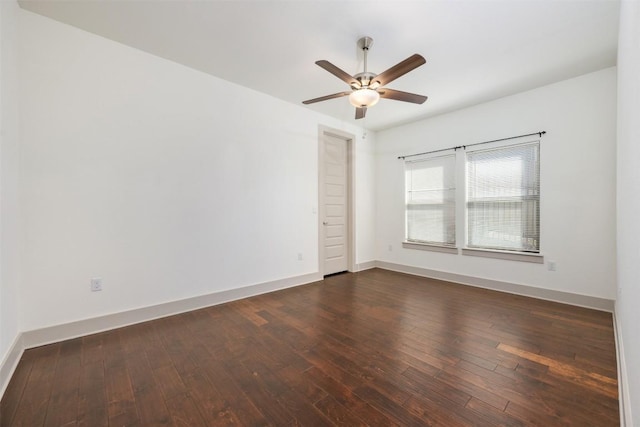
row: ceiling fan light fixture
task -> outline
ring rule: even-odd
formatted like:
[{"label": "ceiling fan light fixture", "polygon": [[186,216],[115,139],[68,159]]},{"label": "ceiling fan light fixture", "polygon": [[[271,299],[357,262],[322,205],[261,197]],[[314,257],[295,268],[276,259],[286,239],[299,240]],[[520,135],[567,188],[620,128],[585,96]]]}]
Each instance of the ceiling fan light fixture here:
[{"label": "ceiling fan light fixture", "polygon": [[379,93],[373,89],[365,88],[354,90],[349,96],[349,100],[352,105],[358,108],[365,107],[370,107],[374,105],[379,101],[380,97]]}]

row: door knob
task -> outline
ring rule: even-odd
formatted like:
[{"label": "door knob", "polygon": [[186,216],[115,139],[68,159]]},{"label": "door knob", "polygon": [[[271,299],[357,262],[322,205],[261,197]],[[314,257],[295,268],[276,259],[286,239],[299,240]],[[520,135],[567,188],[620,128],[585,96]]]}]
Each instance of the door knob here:
[{"label": "door knob", "polygon": [[328,221],[323,221],[323,223],[322,224],[326,226],[327,224],[328,226]]}]

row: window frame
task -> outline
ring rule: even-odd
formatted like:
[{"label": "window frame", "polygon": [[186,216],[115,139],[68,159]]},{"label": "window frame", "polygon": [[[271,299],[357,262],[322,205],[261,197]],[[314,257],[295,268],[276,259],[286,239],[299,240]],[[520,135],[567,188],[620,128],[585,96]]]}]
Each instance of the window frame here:
[{"label": "window frame", "polygon": [[[457,168],[458,157],[455,151],[448,153],[445,151],[422,156],[415,159],[404,161],[404,180],[405,184],[404,191],[405,200],[404,215],[404,223],[405,227],[404,234],[403,247],[411,249],[430,250],[438,252],[453,253],[458,253],[458,230],[457,217],[458,213]],[[409,239],[409,207],[407,181],[408,164],[424,162],[431,160],[444,158],[451,157],[453,161],[453,180],[454,186],[452,189],[454,194],[453,199],[453,243],[449,244],[445,242],[414,240]],[[442,204],[444,212],[445,204]]]},{"label": "window frame", "polygon": [[[464,249],[476,251],[490,251],[500,253],[529,254],[538,255],[541,251],[540,231],[541,227],[540,212],[541,197],[540,172],[540,140],[535,140],[516,143],[503,142],[499,144],[487,144],[476,149],[469,149],[464,151],[464,165],[465,169],[464,182],[464,218],[465,222],[464,227]],[[473,245],[469,243],[471,234],[470,230],[471,228],[469,214],[470,211],[469,206],[471,202],[469,200],[469,181],[470,177],[469,170],[469,154],[496,151],[527,146],[535,146],[536,150],[537,160],[535,171],[537,179],[537,208],[536,212],[537,222],[537,250],[528,250],[524,248],[519,248],[511,249],[506,247]],[[520,203],[526,202],[523,197]],[[506,201],[502,200],[496,202],[503,203]],[[513,203],[518,201],[510,201]]]}]

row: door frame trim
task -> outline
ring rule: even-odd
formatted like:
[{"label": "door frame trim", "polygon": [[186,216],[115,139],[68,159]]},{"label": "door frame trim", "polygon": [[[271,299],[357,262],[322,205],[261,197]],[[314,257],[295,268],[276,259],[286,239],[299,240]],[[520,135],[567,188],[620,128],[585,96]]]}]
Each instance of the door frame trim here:
[{"label": "door frame trim", "polygon": [[318,246],[318,270],[321,276],[324,277],[324,238],[323,222],[325,213],[324,210],[324,191],[323,187],[324,165],[324,139],[325,135],[332,136],[344,140],[346,144],[347,154],[347,188],[346,203],[347,209],[346,214],[347,234],[346,238],[347,250],[347,270],[351,272],[355,271],[355,190],[354,180],[355,172],[355,151],[354,147],[355,135],[336,129],[321,125],[319,125],[318,134]]}]

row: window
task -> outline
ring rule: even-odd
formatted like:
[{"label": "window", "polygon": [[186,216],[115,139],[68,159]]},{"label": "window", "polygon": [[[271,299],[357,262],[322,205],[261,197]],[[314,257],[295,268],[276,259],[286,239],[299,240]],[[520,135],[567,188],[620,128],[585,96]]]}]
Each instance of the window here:
[{"label": "window", "polygon": [[452,154],[423,156],[415,160],[405,160],[406,218],[406,239],[402,247],[450,253],[460,253],[468,255],[538,263],[544,262],[540,252],[540,141],[534,141],[508,145],[501,141],[490,145],[467,147],[457,147]]},{"label": "window", "polygon": [[534,143],[477,151],[467,153],[467,247],[476,248],[539,253],[540,222],[539,218],[540,198],[539,169],[539,143]]},{"label": "window", "polygon": [[440,245],[454,247],[456,243],[455,224],[455,155],[440,156],[405,162],[406,194],[406,238],[408,242]]}]

